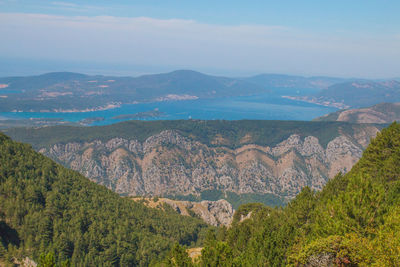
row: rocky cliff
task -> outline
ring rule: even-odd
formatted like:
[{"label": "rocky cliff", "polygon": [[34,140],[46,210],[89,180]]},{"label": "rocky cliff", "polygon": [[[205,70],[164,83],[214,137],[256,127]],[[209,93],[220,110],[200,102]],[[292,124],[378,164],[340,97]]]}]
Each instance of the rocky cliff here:
[{"label": "rocky cliff", "polygon": [[196,216],[200,218],[210,225],[217,226],[221,225],[230,226],[233,218],[234,210],[229,202],[223,199],[216,201],[209,201],[205,200],[200,202],[183,201],[173,200],[166,198],[150,198],[136,197],[132,200],[142,202],[146,205],[153,208],[162,208],[164,203],[170,206],[176,211],[181,214],[185,216]]},{"label": "rocky cliff", "polygon": [[107,140],[96,139],[89,141],[56,143],[49,146],[38,148],[40,152],[77,171],[94,181],[104,185],[121,194],[134,196],[141,195],[154,196],[198,194],[206,190],[217,190],[234,192],[238,194],[251,193],[269,193],[289,199],[294,197],[305,185],[319,191],[325,183],[339,172],[346,173],[361,156],[363,150],[379,130],[372,126],[356,127],[350,132],[342,133],[321,145],[321,140],[314,135],[302,136],[294,133],[279,143],[269,146],[248,143],[252,136],[244,135],[240,141],[241,145],[234,148],[224,145],[225,141],[224,136],[218,134],[207,144],[175,130],[165,130],[150,136],[143,140],[114,137]]}]

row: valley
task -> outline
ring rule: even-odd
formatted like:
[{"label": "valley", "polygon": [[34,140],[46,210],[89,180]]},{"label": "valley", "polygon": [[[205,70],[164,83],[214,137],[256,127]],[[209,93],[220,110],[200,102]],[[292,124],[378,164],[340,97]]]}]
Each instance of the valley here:
[{"label": "valley", "polygon": [[400,267],[400,52],[400,1],[344,1],[156,1],[0,0],[0,267],[270,267]]}]

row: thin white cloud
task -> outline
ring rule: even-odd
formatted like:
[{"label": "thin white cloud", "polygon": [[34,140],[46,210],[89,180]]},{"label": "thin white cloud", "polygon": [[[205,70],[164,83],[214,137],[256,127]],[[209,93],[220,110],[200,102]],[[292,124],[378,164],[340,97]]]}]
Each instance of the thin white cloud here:
[{"label": "thin white cloud", "polygon": [[67,2],[55,1],[50,3],[53,4],[51,5],[66,7],[77,7],[78,5],[73,3]]},{"label": "thin white cloud", "polygon": [[322,35],[280,26],[252,25],[217,25],[200,23],[192,20],[172,19],[157,19],[146,17],[127,18],[107,16],[76,16],[72,17],[40,14],[0,13],[0,35],[3,39],[0,43],[0,55],[43,58],[48,59],[63,59],[116,62],[129,62],[137,64],[160,65],[172,65],[222,68],[229,69],[300,73],[331,74],[351,76],[396,76],[395,71],[400,69],[399,39],[394,36],[352,36],[327,33]]},{"label": "thin white cloud", "polygon": [[54,1],[41,7],[41,8],[52,10],[64,11],[69,12],[80,13],[84,13],[96,11],[105,11],[106,9],[105,7],[96,5],[78,4],[68,2],[58,1]]}]

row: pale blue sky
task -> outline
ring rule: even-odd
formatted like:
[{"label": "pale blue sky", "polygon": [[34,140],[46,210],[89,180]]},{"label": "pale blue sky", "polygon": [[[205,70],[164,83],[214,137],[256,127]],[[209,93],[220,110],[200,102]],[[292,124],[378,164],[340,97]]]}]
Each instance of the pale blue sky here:
[{"label": "pale blue sky", "polygon": [[378,78],[400,76],[400,0],[342,0],[328,1],[318,0],[244,1],[227,1],[149,0],[143,1],[115,0],[78,1],[12,0],[0,0],[0,33],[2,37],[0,44],[0,57],[82,62],[96,62],[103,64],[132,64],[146,66],[168,66],[171,70],[175,68],[188,68],[211,72],[215,70],[222,74],[271,72],[310,75],[352,76]]}]

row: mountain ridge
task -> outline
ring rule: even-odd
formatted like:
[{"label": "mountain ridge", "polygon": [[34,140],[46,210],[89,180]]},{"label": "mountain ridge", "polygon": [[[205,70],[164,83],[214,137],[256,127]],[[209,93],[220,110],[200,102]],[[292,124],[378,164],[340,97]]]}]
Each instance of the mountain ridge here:
[{"label": "mountain ridge", "polygon": [[326,76],[309,76],[311,77],[300,76],[281,74],[270,74],[264,73],[253,76],[245,78],[244,79],[255,83],[264,86],[276,88],[282,87],[285,88],[295,88],[324,89],[334,84],[342,82],[348,80],[343,78],[330,77]]},{"label": "mountain ridge", "polygon": [[28,111],[77,110],[94,109],[110,105],[131,104],[141,102],[153,102],[168,95],[189,96],[193,98],[208,98],[245,95],[250,95],[261,92],[268,93],[268,90],[257,85],[238,79],[208,75],[198,72],[186,70],[180,70],[168,73],[147,75],[136,77],[124,77],[93,75],[86,75],[77,73],[61,72],[25,77],[0,78],[0,84],[7,89],[2,95],[0,102],[1,106],[0,111]]},{"label": "mountain ridge", "polygon": [[5,91],[0,91],[0,111],[30,111],[81,110],[105,108],[105,106],[158,101],[169,95],[188,96],[192,98],[207,98],[245,96],[267,93],[278,95],[293,93],[293,89],[311,88],[313,92],[343,80],[339,78],[321,77],[308,77],[271,74],[261,74],[256,76],[239,78],[210,75],[191,70],[177,70],[166,73],[141,75],[136,77],[122,76],[87,75],[79,73],[67,72],[56,72],[33,76],[7,77],[0,78],[0,84]]},{"label": "mountain ridge", "polygon": [[[361,156],[363,150],[369,142],[383,126],[353,124],[338,122],[239,121],[158,121],[152,122],[130,121],[109,126],[95,127],[50,127],[35,129],[12,129],[5,132],[18,140],[31,143],[35,149],[68,167],[77,170],[94,181],[104,185],[123,195],[170,196],[186,199],[194,198],[200,201],[207,191],[213,196],[225,196],[220,192],[229,192],[228,200],[232,200],[245,194],[251,194],[260,201],[260,193],[269,199],[266,203],[274,205],[283,199],[288,200],[295,196],[303,186],[307,185],[314,189],[318,190],[339,171],[347,172]],[[214,198],[207,200],[219,200]]]}]

